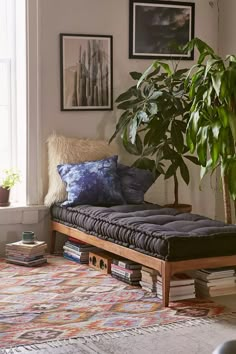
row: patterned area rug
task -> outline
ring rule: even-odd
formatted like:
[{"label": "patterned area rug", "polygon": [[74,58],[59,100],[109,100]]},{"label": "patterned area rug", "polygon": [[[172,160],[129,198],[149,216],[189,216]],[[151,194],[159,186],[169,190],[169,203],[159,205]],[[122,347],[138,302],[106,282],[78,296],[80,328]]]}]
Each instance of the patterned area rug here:
[{"label": "patterned area rug", "polygon": [[0,261],[0,348],[7,348],[15,346],[22,346],[53,341],[58,341],[70,338],[96,338],[107,333],[129,333],[125,331],[139,331],[145,328],[159,328],[166,325],[175,329],[175,325],[184,325],[188,323],[197,323],[225,313],[225,309],[211,301],[204,300],[190,300],[172,303],[169,308],[163,308],[160,301],[152,295],[137,287],[130,286],[109,276],[104,275],[85,266],[66,260],[61,257],[48,257],[48,264],[40,267],[32,268],[6,264],[4,260]]}]

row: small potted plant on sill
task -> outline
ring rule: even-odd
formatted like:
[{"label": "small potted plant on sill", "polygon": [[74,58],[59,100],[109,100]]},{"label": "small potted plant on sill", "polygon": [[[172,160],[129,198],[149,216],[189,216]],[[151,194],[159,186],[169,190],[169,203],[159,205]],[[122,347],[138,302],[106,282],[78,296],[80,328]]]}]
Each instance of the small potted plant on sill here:
[{"label": "small potted plant on sill", "polygon": [[20,176],[19,172],[12,169],[5,169],[7,170],[3,170],[0,177],[0,207],[5,206],[9,206],[10,204],[9,200],[10,192],[10,191],[15,185],[17,183],[20,181]]},{"label": "small potted plant on sill", "polygon": [[134,166],[142,168],[147,168],[156,171],[157,176],[163,174],[166,179],[173,177],[174,181],[174,200],[173,204],[168,204],[167,207],[173,207],[186,212],[191,210],[191,205],[179,204],[179,183],[178,176],[180,175],[187,185],[190,178],[189,171],[184,159],[189,160],[194,163],[199,164],[197,158],[188,154],[189,148],[185,142],[187,124],[190,114],[190,101],[188,95],[185,94],[184,85],[188,69],[178,69],[177,64],[172,69],[167,63],[156,61],[142,74],[135,72],[129,73],[134,80],[138,80],[137,84],[133,86],[119,96],[116,101],[118,103],[117,108],[124,111],[116,125],[116,129],[110,141],[114,139],[118,133],[121,135],[124,147],[130,153],[140,157],[135,161]]}]

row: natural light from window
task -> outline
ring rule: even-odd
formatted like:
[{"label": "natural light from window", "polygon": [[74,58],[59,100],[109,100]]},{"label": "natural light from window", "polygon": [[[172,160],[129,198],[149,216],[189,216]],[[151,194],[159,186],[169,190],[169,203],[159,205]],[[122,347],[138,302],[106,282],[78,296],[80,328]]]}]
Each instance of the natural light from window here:
[{"label": "natural light from window", "polygon": [[16,202],[25,203],[26,197],[26,108],[26,31],[25,8],[25,0],[0,0],[0,120],[1,124],[0,137],[0,173],[3,169],[12,168],[19,170],[21,175],[21,183],[11,191],[11,201]]}]

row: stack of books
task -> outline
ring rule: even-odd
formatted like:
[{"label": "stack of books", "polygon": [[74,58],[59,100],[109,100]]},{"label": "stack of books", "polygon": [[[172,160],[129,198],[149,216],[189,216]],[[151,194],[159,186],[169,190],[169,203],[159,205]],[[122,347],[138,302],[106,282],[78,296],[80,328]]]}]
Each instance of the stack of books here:
[{"label": "stack of books", "polygon": [[81,264],[88,264],[89,262],[89,252],[96,250],[97,248],[71,237],[69,237],[67,241],[63,247],[64,252],[63,253],[64,258],[74,261]]},{"label": "stack of books", "polygon": [[141,274],[141,279],[140,284],[142,288],[143,289],[150,292],[157,293],[157,275],[159,274],[156,270],[143,266],[142,265]]},{"label": "stack of books", "polygon": [[[195,294],[195,280],[189,275],[184,273],[180,273],[172,276],[170,284],[170,290],[169,297],[170,301],[176,301],[186,299],[191,299],[196,297]],[[162,278],[161,276],[157,276],[157,295],[161,300],[163,295],[162,292]]]},{"label": "stack of books", "polygon": [[112,260],[111,269],[111,273],[112,277],[125,282],[131,285],[139,285],[139,283],[141,279],[141,265],[132,261],[128,260],[124,258],[116,258]]},{"label": "stack of books", "polygon": [[46,263],[47,261],[45,254],[45,251],[47,246],[45,242],[41,241],[36,241],[32,244],[26,244],[21,241],[20,241],[12,243],[6,245],[6,262],[18,265],[29,266],[29,267],[36,266]]},{"label": "stack of books", "polygon": [[236,294],[236,280],[235,269],[231,268],[219,268],[215,269],[200,269],[191,274],[195,277],[196,293],[198,297],[213,297],[218,296]]}]

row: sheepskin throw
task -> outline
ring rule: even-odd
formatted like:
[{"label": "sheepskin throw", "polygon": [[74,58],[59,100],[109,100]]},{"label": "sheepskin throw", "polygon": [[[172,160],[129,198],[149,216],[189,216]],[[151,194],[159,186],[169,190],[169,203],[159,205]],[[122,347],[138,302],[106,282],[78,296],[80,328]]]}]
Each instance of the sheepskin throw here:
[{"label": "sheepskin throw", "polygon": [[50,206],[56,202],[60,202],[65,200],[67,195],[66,192],[66,186],[62,181],[57,170],[57,165],[68,163],[78,163],[88,161],[98,160],[106,158],[111,156],[117,153],[117,145],[108,145],[107,141],[101,140],[94,140],[86,139],[70,138],[53,134],[47,139],[48,151],[48,163],[49,185],[48,192],[46,196],[44,201],[45,205]]}]

